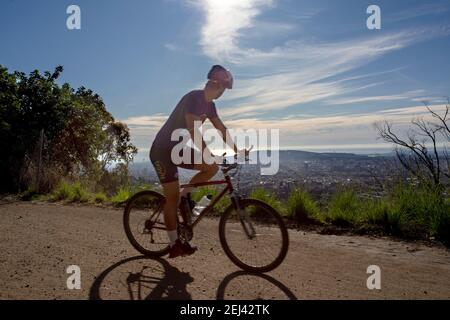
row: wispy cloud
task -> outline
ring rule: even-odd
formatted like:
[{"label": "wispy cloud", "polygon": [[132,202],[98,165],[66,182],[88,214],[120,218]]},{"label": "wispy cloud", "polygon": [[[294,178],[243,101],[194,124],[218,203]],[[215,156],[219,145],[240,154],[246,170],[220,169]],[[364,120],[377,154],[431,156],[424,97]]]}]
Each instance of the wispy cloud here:
[{"label": "wispy cloud", "polygon": [[[415,117],[423,117],[431,120],[432,118],[427,109],[423,106],[414,106],[412,107],[387,109],[369,113],[356,113],[328,116],[318,116],[300,119],[295,117],[284,117],[280,119],[272,119],[268,120],[260,118],[250,118],[229,120],[230,127],[243,128],[276,128],[292,132],[307,132],[311,134],[318,129],[330,128],[335,129],[339,127],[367,126],[372,124],[377,121],[386,120],[396,123],[409,123]],[[441,112],[445,109],[445,105],[437,105],[432,108],[437,112]]]},{"label": "wispy cloud", "polygon": [[154,114],[156,115],[148,116],[143,116],[131,117],[125,120],[122,120],[130,127],[152,127],[159,128],[164,124],[168,117],[168,116],[161,114]]},{"label": "wispy cloud", "polygon": [[417,97],[424,93],[424,90],[414,90],[416,91],[411,91],[399,94],[393,95],[384,95],[376,96],[358,97],[338,98],[332,99],[334,100],[325,101],[325,104],[330,105],[340,105],[360,103],[371,102],[395,101],[398,100],[409,100],[416,101],[413,98]]},{"label": "wispy cloud", "polygon": [[232,57],[239,48],[238,42],[242,31],[254,26],[254,18],[260,14],[263,9],[272,6],[275,2],[272,0],[249,0],[245,1],[239,0],[189,0],[188,2],[196,6],[205,13],[205,22],[201,31],[201,38],[200,43],[206,55],[220,61],[233,59]]},{"label": "wispy cloud", "polygon": [[[291,114],[282,118],[274,116],[274,111],[314,102],[330,105],[393,101],[415,101],[431,94],[416,88],[410,88],[398,93],[362,95],[363,90],[384,84],[386,80],[380,80],[380,75],[395,72],[405,67],[364,74],[359,73],[358,69],[391,53],[432,38],[450,35],[449,26],[425,27],[417,26],[413,29],[407,29],[378,33],[372,33],[337,41],[324,41],[310,37],[306,40],[300,37],[269,48],[264,39],[273,40],[277,33],[299,34],[299,27],[284,21],[263,21],[260,16],[264,11],[275,9],[278,0],[185,0],[202,12],[204,17],[200,30],[199,44],[203,54],[215,62],[226,63],[236,75],[236,86],[221,99],[227,107],[221,106],[219,112],[230,128],[279,128],[283,146],[306,145],[335,145],[375,143],[376,134],[371,124],[381,120],[390,120],[406,129],[413,116],[428,116],[424,106],[391,109],[368,113],[334,114],[331,107],[328,117],[302,113],[300,108],[292,110]],[[167,116],[159,114],[154,116],[129,118],[124,120],[130,127],[138,145],[148,148],[150,140],[164,123]],[[419,13],[412,11],[397,15],[396,19],[404,19]],[[297,17],[302,20],[314,18],[318,10]],[[426,7],[428,14],[437,13],[446,8]],[[166,43],[167,50],[177,49]],[[439,110],[444,105],[433,106]],[[264,44],[258,48],[258,42]]]},{"label": "wispy cloud", "polygon": [[415,102],[420,102],[426,105],[437,104],[448,103],[449,99],[449,97],[437,96],[422,96],[418,97],[411,100]]},{"label": "wispy cloud", "polygon": [[[404,133],[411,125],[411,119],[421,117],[428,120],[434,120],[424,105],[401,108],[394,108],[368,113],[351,113],[325,116],[303,115],[296,114],[276,119],[264,119],[256,116],[231,120],[226,121],[229,127],[235,129],[280,129],[281,146],[286,147],[292,146],[331,145],[376,143],[376,133],[373,127],[374,122],[386,120],[393,122],[397,130]],[[134,117],[120,120],[129,125],[134,142],[139,148],[147,149],[151,144],[152,139],[164,121],[164,115],[159,114],[151,116]],[[435,112],[442,113],[445,109],[445,104],[432,106]],[[211,124],[206,123],[205,128],[212,128]]]},{"label": "wispy cloud", "polygon": [[397,22],[429,15],[436,15],[445,13],[450,11],[450,4],[438,3],[428,3],[422,5],[409,8],[393,14],[387,16],[387,21],[392,22]]},{"label": "wispy cloud", "polygon": [[[247,42],[242,41],[251,28],[258,23],[258,17],[263,11],[277,6],[275,0],[224,1],[220,0],[192,0],[204,13],[205,21],[201,29],[200,44],[204,54],[215,61],[222,61],[232,64],[237,72],[251,69],[256,76],[237,80],[235,89],[227,94],[224,100],[232,101],[228,108],[222,109],[221,115],[229,117],[263,113],[286,108],[310,102],[329,100],[342,96],[378,84],[337,78],[346,72],[353,71],[394,51],[403,49],[418,42],[437,36],[450,33],[448,29],[436,28],[418,28],[373,36],[372,34],[365,37],[336,42],[328,42],[297,40],[290,40],[283,45],[263,50],[253,47],[249,47]],[[360,101],[347,99],[352,103],[385,99],[400,100],[399,95],[378,97],[360,98]]]},{"label": "wispy cloud", "polygon": [[243,41],[248,40],[258,40],[265,39],[282,35],[284,38],[291,33],[298,30],[299,26],[294,24],[283,22],[261,21],[258,20],[254,22],[253,27],[248,30],[240,35]]},{"label": "wispy cloud", "polygon": [[[353,49],[355,42],[365,41],[362,39],[358,39],[336,43],[307,43],[303,41],[288,41],[285,45],[272,48],[264,51],[249,47],[239,41],[251,28],[265,23],[256,19],[265,9],[274,8],[277,0],[229,0],[225,1],[219,0],[188,0],[189,3],[193,4],[203,12],[205,21],[201,28],[200,42],[204,54],[214,60],[247,65],[263,65],[268,62],[278,60],[282,58],[290,61],[304,61],[317,54],[319,59],[323,57],[323,53],[338,49],[337,54],[345,53]],[[402,48],[414,42],[416,37],[432,36],[437,30],[416,28],[415,30],[400,32],[376,38],[371,37],[372,47],[368,48],[362,44],[361,48],[367,53],[369,58],[378,55],[383,52]],[[271,22],[271,24],[291,28],[290,24]],[[279,63],[272,69],[278,69]],[[388,42],[391,46],[385,46]],[[397,40],[402,40],[397,44]],[[376,45],[381,44],[381,48]]]},{"label": "wispy cloud", "polygon": [[[405,31],[394,34],[381,36],[369,39],[358,39],[336,43],[319,44],[291,43],[283,48],[275,48],[270,53],[258,55],[253,61],[260,59],[265,62],[264,64],[280,70],[278,73],[253,79],[249,79],[237,81],[236,90],[228,94],[228,99],[243,99],[238,106],[225,109],[223,113],[226,116],[238,115],[244,112],[266,112],[272,110],[282,109],[304,103],[328,99],[348,94],[377,84],[358,81],[358,77],[332,81],[328,79],[356,69],[390,52],[404,48],[411,44],[429,37],[425,32],[415,31]],[[289,66],[280,65],[278,61],[289,62]]]},{"label": "wispy cloud", "polygon": [[324,11],[324,9],[320,8],[311,8],[309,9],[305,9],[300,12],[286,12],[288,16],[298,20],[305,21],[311,20],[314,17],[320,13]]},{"label": "wispy cloud", "polygon": [[172,43],[165,43],[164,46],[167,50],[172,51],[178,51],[179,49],[180,48],[176,45]]}]

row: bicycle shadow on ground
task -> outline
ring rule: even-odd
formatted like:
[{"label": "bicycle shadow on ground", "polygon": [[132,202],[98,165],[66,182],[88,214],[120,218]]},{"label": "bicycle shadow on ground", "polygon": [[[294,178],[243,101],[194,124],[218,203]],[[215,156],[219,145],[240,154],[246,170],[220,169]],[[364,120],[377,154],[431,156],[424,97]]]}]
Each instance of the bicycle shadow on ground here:
[{"label": "bicycle shadow on ground", "polygon": [[136,300],[192,300],[191,294],[187,291],[186,286],[194,280],[188,272],[183,272],[169,264],[166,260],[158,258],[150,258],[143,256],[135,256],[120,261],[107,268],[98,276],[90,288],[89,299],[92,300],[113,299]]},{"label": "bicycle shadow on ground", "polygon": [[[112,265],[100,273],[90,287],[89,296],[90,300],[112,299],[117,300],[192,300],[192,296],[187,290],[187,285],[195,280],[188,272],[182,272],[162,258],[150,258],[143,256],[134,256],[120,261]],[[297,300],[297,298],[286,285],[266,274],[251,273],[243,271],[236,271],[226,276],[220,283],[216,292],[216,299],[221,300],[229,299],[238,300],[265,300],[270,299]]]},{"label": "bicycle shadow on ground", "polygon": [[276,299],[285,300],[298,300],[292,291],[284,284],[272,277],[266,274],[252,273],[240,270],[232,273],[224,278],[217,289],[216,298],[218,300],[224,300],[228,299],[235,300],[272,300]]}]

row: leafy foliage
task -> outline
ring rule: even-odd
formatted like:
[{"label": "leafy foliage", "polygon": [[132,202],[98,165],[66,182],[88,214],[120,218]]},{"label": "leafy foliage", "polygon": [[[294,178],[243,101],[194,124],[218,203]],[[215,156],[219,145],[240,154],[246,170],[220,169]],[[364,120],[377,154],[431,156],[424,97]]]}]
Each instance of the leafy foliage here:
[{"label": "leafy foliage", "polygon": [[[129,162],[137,152],[136,147],[131,144],[129,131],[125,124],[116,121],[108,111],[100,96],[83,87],[76,90],[66,83],[60,86],[57,82],[64,68],[59,65],[52,73],[47,71],[42,74],[36,70],[27,75],[21,72],[9,73],[7,69],[0,65],[0,133],[1,137],[0,146],[3,150],[0,156],[0,191],[16,191],[20,189],[26,189],[33,184],[37,169],[36,149],[39,144],[41,130],[45,135],[42,153],[42,169],[55,171],[53,176],[61,177],[72,176],[94,176],[99,180],[104,174],[108,175],[107,167],[112,164]],[[58,181],[43,182],[47,189],[52,189]]]}]

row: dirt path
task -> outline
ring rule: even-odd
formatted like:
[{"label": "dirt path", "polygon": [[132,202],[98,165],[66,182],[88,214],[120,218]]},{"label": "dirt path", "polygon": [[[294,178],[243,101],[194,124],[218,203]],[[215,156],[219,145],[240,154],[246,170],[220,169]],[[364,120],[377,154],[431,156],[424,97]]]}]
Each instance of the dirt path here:
[{"label": "dirt path", "polygon": [[[230,262],[221,249],[218,237],[216,220],[202,221],[196,231],[195,244],[201,249],[191,257],[172,260],[161,259],[153,260],[140,257],[127,241],[122,228],[122,214],[120,210],[38,203],[17,203],[0,205],[0,299],[168,299],[359,299],[450,299],[450,253],[445,248],[383,239],[373,239],[366,237],[320,235],[312,232],[290,231],[290,248],[287,258],[277,270],[262,276],[250,275],[242,272]],[[381,290],[368,290],[366,286],[367,277],[366,270],[369,265],[378,265],[381,269]],[[66,286],[67,275],[66,268],[70,265],[78,265],[81,269],[81,290],[69,290]]]}]

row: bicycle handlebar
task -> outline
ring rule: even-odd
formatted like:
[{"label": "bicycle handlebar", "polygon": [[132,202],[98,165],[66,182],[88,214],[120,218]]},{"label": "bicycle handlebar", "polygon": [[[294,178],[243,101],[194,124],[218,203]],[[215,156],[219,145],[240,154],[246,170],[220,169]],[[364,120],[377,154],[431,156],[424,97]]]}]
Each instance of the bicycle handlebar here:
[{"label": "bicycle handlebar", "polygon": [[[221,169],[224,174],[228,173],[231,170],[238,168],[238,167],[240,164],[236,162],[232,163],[227,163],[226,160],[225,155],[226,157],[226,153],[225,153],[221,156],[224,158],[222,164],[218,164],[219,167],[223,167]],[[246,155],[245,160],[245,161],[249,161],[249,159]],[[233,156],[236,160],[238,155],[237,154]]]},{"label": "bicycle handlebar", "polygon": [[223,173],[227,173],[231,170],[236,169],[238,167],[238,163],[235,163],[231,164],[218,164],[220,165],[218,166],[223,168],[221,169]]}]

